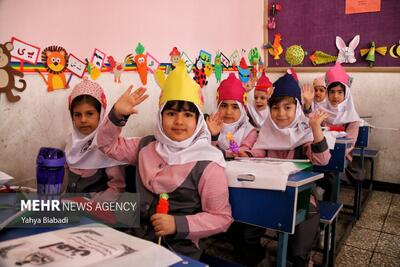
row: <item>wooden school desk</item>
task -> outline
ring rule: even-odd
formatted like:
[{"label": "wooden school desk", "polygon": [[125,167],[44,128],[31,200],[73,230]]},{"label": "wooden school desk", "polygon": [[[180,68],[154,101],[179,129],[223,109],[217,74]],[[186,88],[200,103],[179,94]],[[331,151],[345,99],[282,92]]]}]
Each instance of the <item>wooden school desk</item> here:
[{"label": "wooden school desk", "polygon": [[286,266],[287,247],[289,234],[294,234],[295,226],[305,220],[308,212],[309,198],[311,191],[311,183],[322,178],[323,174],[315,172],[302,171],[289,176],[287,186],[285,191],[270,190],[262,189],[236,188],[229,187],[229,195],[233,218],[236,221],[278,231],[278,245],[277,266]]}]

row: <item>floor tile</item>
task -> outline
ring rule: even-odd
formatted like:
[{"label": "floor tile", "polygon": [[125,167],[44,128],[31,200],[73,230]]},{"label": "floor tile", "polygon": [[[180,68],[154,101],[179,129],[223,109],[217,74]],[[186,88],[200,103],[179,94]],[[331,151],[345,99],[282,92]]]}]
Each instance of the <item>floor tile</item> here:
[{"label": "floor tile", "polygon": [[400,236],[385,233],[381,233],[375,251],[383,254],[388,255],[395,257],[400,257]]},{"label": "floor tile", "polygon": [[390,213],[387,217],[383,227],[382,232],[389,233],[396,235],[400,235],[400,217],[391,216]]},{"label": "floor tile", "polygon": [[357,221],[356,226],[364,228],[373,229],[371,230],[381,231],[382,228],[384,224],[385,219],[387,215],[385,214],[379,214],[363,212],[361,215],[359,220]]},{"label": "floor tile", "polygon": [[368,266],[369,263],[373,252],[354,247],[348,246],[343,246],[336,260],[336,267],[346,267],[350,266],[355,267],[363,267]]},{"label": "floor tile", "polygon": [[372,251],[374,250],[379,238],[380,232],[364,228],[354,227],[353,228],[351,232],[351,233],[345,243],[347,245],[348,245],[362,249]]},{"label": "floor tile", "polygon": [[373,191],[371,192],[370,201],[372,202],[376,202],[390,204],[390,203],[392,199],[392,195],[394,194],[387,192],[377,191]]},{"label": "floor tile", "polygon": [[374,253],[369,266],[372,267],[377,267],[375,266],[384,267],[396,267],[400,266],[400,258],[397,258],[386,255],[379,253]]}]

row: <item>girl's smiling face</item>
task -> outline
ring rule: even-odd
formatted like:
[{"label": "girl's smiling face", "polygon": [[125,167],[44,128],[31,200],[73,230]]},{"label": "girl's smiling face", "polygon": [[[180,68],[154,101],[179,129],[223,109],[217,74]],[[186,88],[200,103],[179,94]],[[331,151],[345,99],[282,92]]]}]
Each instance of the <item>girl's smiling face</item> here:
[{"label": "girl's smiling face", "polygon": [[314,86],[314,99],[316,102],[320,102],[324,100],[326,96],[326,88],[322,86]]},{"label": "girl's smiling face", "polygon": [[270,111],[271,117],[274,122],[279,128],[283,128],[287,127],[294,121],[296,114],[296,101],[291,97],[286,97],[277,103],[272,105],[270,109]]},{"label": "girl's smiling face", "polygon": [[241,115],[241,111],[238,103],[234,100],[225,100],[221,102],[219,106],[218,111],[224,123],[229,124],[233,123],[239,120],[239,119]]},{"label": "girl's smiling face", "polygon": [[268,100],[267,96],[267,92],[258,90],[255,90],[254,93],[254,104],[257,111],[260,111],[265,109],[267,105]]}]

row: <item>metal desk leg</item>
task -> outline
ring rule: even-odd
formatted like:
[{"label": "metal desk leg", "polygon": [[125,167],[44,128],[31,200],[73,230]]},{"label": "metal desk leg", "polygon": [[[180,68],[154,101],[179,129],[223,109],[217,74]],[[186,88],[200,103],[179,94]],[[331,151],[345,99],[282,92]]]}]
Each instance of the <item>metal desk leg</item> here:
[{"label": "metal desk leg", "polygon": [[337,216],[332,223],[331,227],[331,233],[330,240],[331,244],[329,254],[328,266],[331,267],[335,266],[336,254],[336,232]]},{"label": "metal desk leg", "polygon": [[287,233],[279,232],[278,235],[278,245],[277,262],[276,266],[281,267],[286,267],[287,250],[288,244],[288,238],[289,234]]},{"label": "metal desk leg", "polygon": [[330,259],[330,253],[329,255],[330,247],[330,242],[331,225],[329,224],[327,225],[325,225],[324,234],[324,240],[323,257],[323,265],[321,266],[327,267]]},{"label": "metal desk leg", "polygon": [[337,203],[338,201],[339,203],[340,186],[341,181],[340,180],[339,172],[335,172],[335,180],[336,186],[334,186],[333,191],[332,193],[333,197],[332,201]]}]

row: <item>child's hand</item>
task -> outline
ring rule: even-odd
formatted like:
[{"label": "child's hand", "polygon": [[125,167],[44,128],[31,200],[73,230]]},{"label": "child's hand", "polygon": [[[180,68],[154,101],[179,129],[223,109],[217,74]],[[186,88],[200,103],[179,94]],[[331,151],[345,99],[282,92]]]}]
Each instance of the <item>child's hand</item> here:
[{"label": "child's hand", "polygon": [[239,150],[238,155],[238,157],[249,157],[249,156],[245,151],[241,150]]},{"label": "child's hand", "polygon": [[152,215],[150,219],[155,231],[156,236],[164,236],[177,233],[176,232],[176,225],[175,220],[173,215],[157,213]]},{"label": "child's hand", "polygon": [[329,114],[321,110],[317,110],[309,114],[309,124],[311,128],[316,128],[317,126],[319,129],[323,121],[329,117]]},{"label": "child's hand", "polygon": [[212,114],[206,119],[206,123],[209,130],[212,136],[215,136],[219,134],[223,127],[223,121],[220,117],[218,112]]},{"label": "child's hand", "polygon": [[124,94],[120,96],[120,97],[114,105],[114,110],[117,116],[121,118],[125,116],[138,113],[138,112],[134,107],[138,105],[146,99],[149,97],[146,93],[145,95],[146,89],[146,88],[141,87],[137,89],[132,93],[131,92],[131,91],[133,87],[132,84],[125,92]]},{"label": "child's hand", "polygon": [[306,109],[308,109],[311,107],[314,97],[314,89],[311,85],[307,84],[306,84],[302,86],[301,91],[301,96],[302,98]]}]

